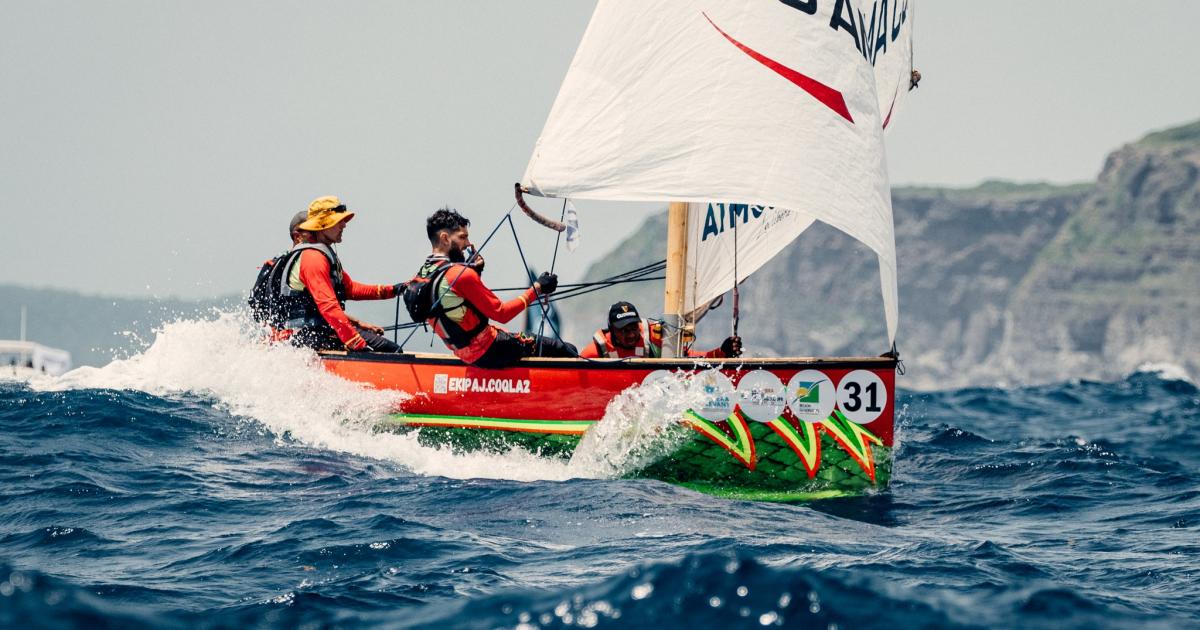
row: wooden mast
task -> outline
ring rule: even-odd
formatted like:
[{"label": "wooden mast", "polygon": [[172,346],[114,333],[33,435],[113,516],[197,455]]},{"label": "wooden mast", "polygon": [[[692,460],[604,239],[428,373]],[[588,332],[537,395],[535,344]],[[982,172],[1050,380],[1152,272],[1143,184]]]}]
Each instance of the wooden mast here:
[{"label": "wooden mast", "polygon": [[679,357],[683,355],[682,332],[685,324],[684,317],[685,279],[686,275],[688,204],[684,202],[670,202],[668,212],[668,225],[664,304],[664,323],[662,357]]}]

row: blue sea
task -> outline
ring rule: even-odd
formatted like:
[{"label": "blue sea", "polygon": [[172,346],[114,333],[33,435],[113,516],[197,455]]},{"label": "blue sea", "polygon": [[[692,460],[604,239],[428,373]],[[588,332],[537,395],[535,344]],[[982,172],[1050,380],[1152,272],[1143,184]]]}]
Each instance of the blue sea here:
[{"label": "blue sea", "polygon": [[372,434],[370,423],[395,402],[394,395],[363,390],[324,373],[301,351],[249,342],[236,318],[170,324],[141,352],[108,365],[26,383],[0,382],[0,627],[387,627],[404,628],[723,627],[902,628],[923,627],[1200,627],[1200,393],[1190,381],[1164,372],[1137,372],[1118,382],[1065,382],[1040,386],[901,394],[892,489],[872,496],[790,505],[728,501],[651,480],[620,480],[519,452],[502,455],[458,455],[421,446],[406,436]]}]

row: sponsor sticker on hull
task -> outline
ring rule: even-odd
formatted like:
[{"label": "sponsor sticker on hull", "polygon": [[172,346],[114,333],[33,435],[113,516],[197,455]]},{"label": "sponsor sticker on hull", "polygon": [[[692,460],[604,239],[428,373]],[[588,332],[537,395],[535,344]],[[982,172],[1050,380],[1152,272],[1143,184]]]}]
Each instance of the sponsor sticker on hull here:
[{"label": "sponsor sticker on hull", "polygon": [[458,393],[482,393],[529,394],[531,389],[531,381],[527,379],[451,377],[447,374],[435,374],[433,382],[433,393],[437,394]]},{"label": "sponsor sticker on hull", "polygon": [[818,370],[809,369],[798,372],[791,377],[787,386],[788,398],[788,406],[796,417],[806,422],[813,423],[819,423],[825,420],[833,410],[836,396],[832,382],[826,374]]}]

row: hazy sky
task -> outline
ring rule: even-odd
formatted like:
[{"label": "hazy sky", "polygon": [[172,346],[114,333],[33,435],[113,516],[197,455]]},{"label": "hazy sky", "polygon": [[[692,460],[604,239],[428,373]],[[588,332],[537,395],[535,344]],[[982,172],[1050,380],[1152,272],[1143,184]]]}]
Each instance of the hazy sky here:
[{"label": "hazy sky", "polygon": [[[0,0],[5,33],[0,42],[0,194],[6,239],[0,258],[0,282],[83,290],[92,293],[197,297],[246,290],[260,262],[285,249],[287,219],[316,196],[336,193],[357,212],[340,252],[356,281],[393,282],[409,278],[428,249],[422,219],[443,203],[455,206],[476,221],[472,229],[480,238],[511,205],[511,185],[522,172],[594,4],[582,1],[430,2],[61,2]],[[915,62],[926,78],[894,122],[888,140],[892,182],[968,186],[990,178],[1067,182],[1093,179],[1109,151],[1152,130],[1200,118],[1200,90],[1193,43],[1200,2],[1183,0],[1130,3],[1107,0],[977,2],[920,0],[915,16]],[[578,252],[560,257],[559,269],[568,281],[635,227],[652,206],[580,203],[585,241]],[[487,251],[492,283],[516,282],[515,250],[508,236]],[[519,216],[517,225],[539,267],[547,267],[553,236]],[[538,207],[557,215],[557,202],[545,199]]]}]

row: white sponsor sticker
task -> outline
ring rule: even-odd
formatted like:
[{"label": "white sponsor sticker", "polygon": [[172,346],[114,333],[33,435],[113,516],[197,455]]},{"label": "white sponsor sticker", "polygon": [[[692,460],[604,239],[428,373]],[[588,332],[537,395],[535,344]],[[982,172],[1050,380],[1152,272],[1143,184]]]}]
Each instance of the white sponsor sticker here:
[{"label": "white sponsor sticker", "polygon": [[813,423],[823,422],[833,411],[837,394],[832,382],[826,374],[821,371],[809,369],[795,373],[789,380],[787,387],[787,405],[796,417],[806,422]]},{"label": "white sponsor sticker", "polygon": [[448,392],[448,381],[449,377],[448,374],[435,374],[433,382],[433,392],[436,394],[444,394]]},{"label": "white sponsor sticker", "polygon": [[851,372],[842,378],[838,386],[837,395],[838,407],[847,418],[858,424],[867,424],[879,418],[888,402],[888,393],[882,380],[874,372],[859,369]]},{"label": "white sponsor sticker", "polygon": [[765,370],[758,369],[744,375],[737,385],[738,403],[743,414],[749,419],[764,423],[770,422],[778,418],[785,408],[785,391],[782,381],[774,374]]},{"label": "white sponsor sticker", "polygon": [[698,415],[710,421],[715,422],[726,420],[733,412],[736,402],[736,392],[729,378],[717,370],[705,370],[694,377],[703,389],[707,400],[700,409],[695,410]]}]

